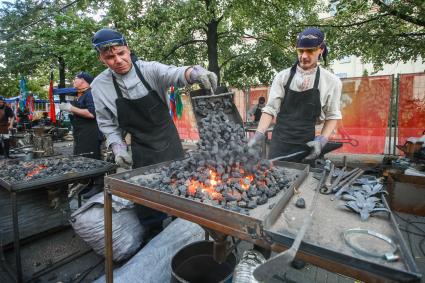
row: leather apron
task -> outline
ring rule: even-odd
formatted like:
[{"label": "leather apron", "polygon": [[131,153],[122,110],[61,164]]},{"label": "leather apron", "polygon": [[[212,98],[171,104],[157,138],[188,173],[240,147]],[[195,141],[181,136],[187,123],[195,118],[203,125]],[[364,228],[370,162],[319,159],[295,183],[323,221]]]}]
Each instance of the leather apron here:
[{"label": "leather apron", "polygon": [[[100,148],[101,142],[99,138],[99,130],[98,125],[96,119],[85,118],[74,114],[72,117],[71,122],[73,127],[74,149],[74,155],[78,155],[80,154],[85,157],[97,159],[101,159],[101,155]],[[81,109],[87,109],[87,107],[77,104],[77,102],[72,102],[72,105]],[[83,95],[88,91],[87,89]],[[87,154],[91,152],[91,154]]]},{"label": "leather apron", "polygon": [[169,108],[156,91],[152,89],[148,82],[144,79],[139,68],[135,62],[132,62],[137,75],[144,85],[148,92],[146,96],[136,99],[130,99],[124,98],[121,90],[118,85],[115,76],[113,76],[113,83],[118,96],[116,102],[118,121],[120,128],[131,134],[131,144],[133,163],[133,168],[137,168],[184,157],[184,151],[176,128],[169,114]]},{"label": "leather apron", "polygon": [[[320,69],[318,66],[316,74],[313,88],[305,91],[295,91],[290,89],[290,85],[296,72],[297,64],[291,68],[290,76],[284,88],[285,95],[280,107],[280,111],[277,116],[277,121],[273,130],[271,143],[270,147],[269,158],[273,158],[286,155],[300,151],[306,150],[306,143],[313,140],[315,136],[315,124],[320,115],[321,111],[320,93],[318,87],[320,76]],[[285,160],[285,161],[300,162],[309,154],[308,149],[306,153]]]}]

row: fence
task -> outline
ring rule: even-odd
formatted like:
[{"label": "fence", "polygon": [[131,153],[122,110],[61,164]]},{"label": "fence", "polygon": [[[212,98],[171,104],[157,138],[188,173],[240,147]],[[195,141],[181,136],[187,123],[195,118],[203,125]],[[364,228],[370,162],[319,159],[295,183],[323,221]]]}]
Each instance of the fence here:
[{"label": "fence", "polygon": [[[352,140],[352,144],[347,143],[337,152],[367,154],[395,153],[395,144],[404,144],[407,138],[413,136],[421,136],[425,128],[425,72],[416,74],[405,74],[397,76],[372,76],[341,79],[343,85],[341,99],[341,111],[344,118],[339,122],[335,133],[330,139],[348,141]],[[234,100],[243,120],[247,121],[247,113],[250,108],[257,103],[260,95],[268,99],[269,87],[264,86],[242,90],[232,89],[235,94]],[[199,136],[196,128],[196,124],[188,96],[183,96],[183,102],[185,106],[182,119],[176,122],[180,134],[182,139],[198,140]],[[320,132],[319,126],[316,132]]]}]

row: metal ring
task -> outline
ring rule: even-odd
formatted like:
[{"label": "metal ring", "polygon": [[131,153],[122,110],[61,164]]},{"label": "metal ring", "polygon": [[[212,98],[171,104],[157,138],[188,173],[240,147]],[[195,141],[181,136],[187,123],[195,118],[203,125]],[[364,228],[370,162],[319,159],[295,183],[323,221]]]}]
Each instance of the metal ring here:
[{"label": "metal ring", "polygon": [[[388,255],[394,255],[397,250],[397,246],[392,239],[382,234],[372,230],[356,228],[354,229],[349,229],[341,233],[344,239],[344,240],[348,246],[349,246],[354,250],[359,253],[367,256],[379,258],[387,258]],[[352,234],[362,234],[369,235],[382,240],[389,244],[391,247],[391,249],[385,252],[381,253],[373,253],[362,248],[358,246],[357,246],[350,241],[348,236]]]}]

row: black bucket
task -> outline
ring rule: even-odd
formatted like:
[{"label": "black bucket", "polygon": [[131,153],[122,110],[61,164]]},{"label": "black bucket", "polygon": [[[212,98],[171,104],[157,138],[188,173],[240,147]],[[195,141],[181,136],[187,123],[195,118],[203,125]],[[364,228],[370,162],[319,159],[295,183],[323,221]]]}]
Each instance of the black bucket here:
[{"label": "black bucket", "polygon": [[171,282],[174,283],[217,283],[222,282],[224,283],[231,282],[234,269],[236,265],[236,258],[234,254],[230,254],[224,263],[220,264],[213,259],[213,248],[214,242],[210,241],[198,241],[190,244],[184,247],[176,253],[172,259],[171,264],[172,273]]}]

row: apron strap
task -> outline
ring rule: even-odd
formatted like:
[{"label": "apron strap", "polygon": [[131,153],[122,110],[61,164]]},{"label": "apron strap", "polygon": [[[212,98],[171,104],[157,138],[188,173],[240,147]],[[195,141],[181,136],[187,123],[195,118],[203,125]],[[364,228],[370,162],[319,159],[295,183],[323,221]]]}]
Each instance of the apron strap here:
[{"label": "apron strap", "polygon": [[[137,75],[145,87],[148,91],[148,92],[152,91],[152,89],[148,82],[145,80],[139,68],[136,63],[136,61],[132,61],[134,67]],[[119,98],[123,98],[122,92],[116,80],[116,78],[113,73],[112,76],[114,87],[117,93],[117,95]]]},{"label": "apron strap", "polygon": [[297,64],[295,64],[291,67],[290,74],[290,75],[286,84],[284,88],[285,88],[285,93],[287,93],[287,91],[289,88],[294,76],[296,72]]},{"label": "apron strap", "polygon": [[316,89],[318,89],[318,87],[320,76],[320,68],[321,67],[317,66],[317,70],[316,74],[313,88]]},{"label": "apron strap", "polygon": [[114,75],[112,73],[112,76],[114,87],[116,91],[118,98],[123,98],[123,95],[121,89],[120,89],[118,84]]},{"label": "apron strap", "polygon": [[152,89],[148,82],[145,80],[140,70],[135,61],[133,61],[133,64],[135,68],[136,73],[148,91],[152,91]]}]

